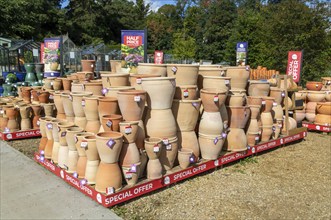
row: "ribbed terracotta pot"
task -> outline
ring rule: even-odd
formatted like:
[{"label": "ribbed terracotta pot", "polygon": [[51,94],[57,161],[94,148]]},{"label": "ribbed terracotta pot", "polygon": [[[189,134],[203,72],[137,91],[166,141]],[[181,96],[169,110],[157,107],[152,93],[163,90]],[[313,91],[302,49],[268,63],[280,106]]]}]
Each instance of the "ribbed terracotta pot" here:
[{"label": "ribbed terracotta pot", "polygon": [[137,139],[138,135],[139,121],[132,121],[130,122],[121,122],[119,123],[120,131],[123,135],[124,144],[125,143],[135,143]]},{"label": "ribbed terracotta pot", "polygon": [[226,143],[224,149],[228,151],[238,152],[239,151],[246,151],[247,149],[247,139],[244,130],[239,128],[230,128],[230,131],[227,136]]},{"label": "ribbed terracotta pot", "polygon": [[123,134],[122,134],[118,132],[110,131],[108,132],[101,132],[96,135],[97,139],[96,142],[99,155],[102,162],[107,163],[114,163],[118,162],[120,153],[123,145]]},{"label": "ribbed terracotta pot", "polygon": [[103,115],[118,114],[120,113],[118,103],[118,99],[114,97],[99,97],[98,100],[98,106],[99,118],[101,119]]},{"label": "ribbed terracotta pot", "polygon": [[218,112],[206,112],[206,111],[202,114],[199,126],[199,133],[205,134],[208,135],[217,135],[215,136],[222,134],[224,126],[223,123],[221,116],[222,115]]},{"label": "ribbed terracotta pot", "polygon": [[151,137],[168,138],[176,136],[177,128],[175,119],[171,109],[157,110],[150,110],[148,109],[145,121],[146,131],[146,133],[147,137]]},{"label": "ribbed terracotta pot", "polygon": [[143,112],[144,112],[146,97],[146,91],[142,90],[126,90],[122,91],[118,91],[118,102],[120,110],[124,120],[127,121],[138,121],[142,119]]},{"label": "ribbed terracotta pot", "polygon": [[118,164],[119,163],[105,163],[101,161],[98,168],[95,179],[96,184],[95,185],[95,190],[102,193],[106,193],[107,189],[107,188],[112,187],[117,191],[121,189],[122,187],[122,175],[121,170]]},{"label": "ribbed terracotta pot", "polygon": [[176,84],[175,77],[157,77],[153,78],[143,78],[142,81],[142,87],[147,93],[147,104],[150,109],[157,110],[170,109],[172,105],[173,98],[175,93]]},{"label": "ribbed terracotta pot", "polygon": [[186,148],[190,149],[193,151],[195,158],[199,158],[200,154],[200,149],[197,136],[195,132],[196,131],[187,131],[183,132],[179,131],[177,133],[179,149]]},{"label": "ribbed terracotta pot", "polygon": [[136,88],[129,86],[123,86],[119,87],[110,87],[102,89],[104,90],[104,95],[107,97],[116,97],[116,99],[118,95],[117,93],[118,91],[129,90],[133,90]]},{"label": "ribbed terracotta pot", "polygon": [[329,115],[331,115],[331,102],[321,102],[317,103],[317,105],[316,110],[318,114]]},{"label": "ribbed terracotta pot", "polygon": [[66,121],[62,121],[64,122],[59,122],[58,124],[59,130],[58,134],[59,136],[59,141],[61,146],[68,146],[66,138],[67,133],[67,129],[71,127],[75,127],[74,123]]},{"label": "ribbed terracotta pot", "polygon": [[230,77],[212,76],[204,76],[203,81],[203,89],[219,89],[225,91],[227,91],[231,89],[231,79]]},{"label": "ribbed terracotta pot", "polygon": [[102,83],[102,87],[105,88],[111,87],[128,86],[129,84],[129,78],[130,74],[128,73],[122,73],[108,74],[104,73],[102,74],[101,75]]},{"label": "ribbed terracotta pot", "polygon": [[201,153],[201,157],[204,159],[210,160],[214,160],[218,158],[220,154],[224,143],[224,139],[222,135],[216,135],[218,136],[212,135],[208,135],[200,133],[199,134],[199,139],[198,137]]},{"label": "ribbed terracotta pot", "polygon": [[198,90],[197,89],[197,85],[187,85],[183,86],[177,86],[175,92],[174,99],[185,100],[193,100],[197,99]]},{"label": "ribbed terracotta pot", "polygon": [[193,131],[195,128],[198,120],[200,107],[201,105],[201,100],[199,99],[197,100],[174,100],[173,103],[172,107],[172,111],[177,123],[177,130],[186,131]]},{"label": "ribbed terracotta pot", "polygon": [[102,89],[103,87],[101,82],[88,82],[84,84],[85,88],[85,92],[90,92],[94,95],[96,96],[100,96],[104,95],[102,93]]},{"label": "ribbed terracotta pot", "polygon": [[70,94],[71,93],[62,93],[61,96],[61,100],[63,104],[64,111],[66,115],[66,117],[72,117],[76,116],[74,114],[73,108],[72,97]]},{"label": "ribbed terracotta pot", "polygon": [[330,126],[331,124],[331,116],[326,114],[316,114],[316,116],[314,122],[314,123],[319,125]]},{"label": "ribbed terracotta pot", "polygon": [[226,102],[225,101],[227,96],[227,91],[223,90],[215,89],[203,89],[200,91],[200,95],[202,102],[202,106],[203,104],[204,111],[209,112],[219,112],[220,110],[221,105]]},{"label": "ribbed terracotta pot", "polygon": [[170,77],[175,77],[176,79],[176,83],[179,85],[197,85],[198,75],[199,65],[185,64],[167,64],[167,76]]},{"label": "ribbed terracotta pot", "polygon": [[164,150],[163,147],[163,143],[161,138],[153,137],[149,137],[151,138],[147,138],[144,140],[145,144],[145,148],[148,158],[154,160],[159,158],[161,154],[161,151]]},{"label": "ribbed terracotta pot", "polygon": [[311,81],[306,83],[306,88],[309,90],[316,91],[320,91],[322,89],[323,85],[323,83],[321,82],[317,82]]},{"label": "ribbed terracotta pot", "polygon": [[82,104],[86,119],[89,120],[99,120],[98,105],[98,100],[99,96],[83,96],[83,100],[84,102]]},{"label": "ribbed terracotta pot", "polygon": [[160,74],[156,74],[150,73],[152,74],[130,74],[130,85],[136,89],[137,90],[143,90],[142,85],[141,87],[142,79],[143,78],[160,77],[162,76]]},{"label": "ribbed terracotta pot", "polygon": [[85,100],[83,99],[84,95],[85,97],[89,97],[92,96],[92,92],[71,92],[70,94],[72,97],[72,102],[73,110],[75,117],[85,117],[85,113],[83,107],[85,104]]},{"label": "ribbed terracotta pot", "polygon": [[147,164],[147,178],[151,180],[158,179],[162,178],[162,166],[159,160],[160,159],[150,159]]},{"label": "ribbed terracotta pot", "polygon": [[137,68],[138,74],[157,74],[163,76],[161,77],[166,77],[167,75],[167,65],[165,64],[159,64],[143,63],[139,63]]},{"label": "ribbed terracotta pot", "polygon": [[230,121],[229,122],[229,127],[234,128],[245,128],[246,125],[250,116],[250,108],[246,106],[240,107],[236,107],[231,106],[227,107],[227,110]]},{"label": "ribbed terracotta pot", "polygon": [[226,67],[226,75],[227,77],[231,77],[231,89],[246,89],[246,88],[250,74],[250,69],[247,65],[247,67],[234,66],[236,67]]},{"label": "ribbed terracotta pot", "polygon": [[119,158],[119,165],[122,166],[130,166],[133,164],[139,163],[140,161],[140,154],[138,149],[135,143],[124,143],[122,147],[121,152]]},{"label": "ribbed terracotta pot", "polygon": [[159,159],[163,168],[163,170],[171,170],[173,167],[177,156],[178,150],[178,139],[177,137],[173,137],[168,139],[163,140],[164,148],[161,152]]},{"label": "ribbed terracotta pot", "polygon": [[179,166],[183,169],[185,169],[189,167],[191,163],[190,158],[191,160],[192,155],[194,155],[192,150],[187,148],[180,148],[182,149],[178,150],[178,156]]},{"label": "ribbed terracotta pot", "polygon": [[325,99],[326,93],[323,91],[308,91],[307,98],[309,102],[321,102]]},{"label": "ribbed terracotta pot", "polygon": [[92,185],[96,183],[96,176],[100,162],[101,161],[97,160],[91,161],[89,159],[86,163],[85,176],[86,181],[87,179],[87,184]]},{"label": "ribbed terracotta pot", "polygon": [[123,119],[121,115],[111,114],[109,115],[104,115],[102,118],[102,126],[105,132],[106,131],[115,131],[119,132],[120,130],[119,124],[122,120]]},{"label": "ribbed terracotta pot", "polygon": [[250,80],[249,85],[248,92],[249,96],[268,96],[269,94],[270,89],[270,85],[268,81],[256,80]]}]

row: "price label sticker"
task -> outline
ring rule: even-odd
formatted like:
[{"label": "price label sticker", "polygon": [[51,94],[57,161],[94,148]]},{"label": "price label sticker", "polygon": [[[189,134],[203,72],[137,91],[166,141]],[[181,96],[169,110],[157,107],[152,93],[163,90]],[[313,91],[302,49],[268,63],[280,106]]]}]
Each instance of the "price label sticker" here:
[{"label": "price label sticker", "polygon": [[194,163],[196,159],[193,153],[189,158],[189,162],[192,163]]},{"label": "price label sticker", "polygon": [[199,105],[200,104],[196,102],[192,102],[192,104],[196,109]]},{"label": "price label sticker", "polygon": [[293,111],[288,111],[289,114],[293,114]]},{"label": "price label sticker", "polygon": [[281,123],[277,125],[279,126],[277,127],[282,128],[283,125]]},{"label": "price label sticker", "polygon": [[78,138],[75,134],[74,139],[76,144],[78,142]]},{"label": "price label sticker", "polygon": [[172,146],[173,145],[170,144],[166,145],[166,149],[167,151],[171,151],[172,150]]},{"label": "price label sticker", "polygon": [[278,105],[277,102],[273,102],[273,106],[276,107]]},{"label": "price label sticker", "polygon": [[230,84],[230,80],[225,80],[225,85],[226,85]]},{"label": "price label sticker", "polygon": [[61,137],[65,137],[67,132],[65,131],[61,133]]},{"label": "price label sticker", "polygon": [[218,96],[214,96],[214,102],[218,102],[219,101],[219,97]]},{"label": "price label sticker", "polygon": [[54,76],[54,74],[55,73],[51,72],[51,76]]},{"label": "price label sticker", "polygon": [[38,120],[37,123],[38,126],[40,126],[40,120]]},{"label": "price label sticker", "polygon": [[132,175],[133,176],[131,172],[126,172],[125,177],[127,179],[132,179]]},{"label": "price label sticker", "polygon": [[256,135],[255,138],[256,142],[257,141],[260,139],[258,135]]},{"label": "price label sticker", "polygon": [[47,123],[47,127],[49,130],[53,129],[53,127],[52,123]]},{"label": "price label sticker", "polygon": [[112,139],[109,139],[108,143],[107,141],[107,146],[112,149],[114,147],[115,143],[116,142]]},{"label": "price label sticker", "polygon": [[139,76],[138,78],[137,76],[136,81],[137,84],[141,84],[142,82],[142,80]]},{"label": "price label sticker", "polygon": [[116,193],[115,192],[115,188],[113,187],[107,187],[106,190],[106,194],[108,195]]},{"label": "price label sticker", "polygon": [[250,67],[248,66],[246,66],[246,71],[250,71]]},{"label": "price label sticker", "polygon": [[222,138],[225,139],[227,136],[227,134],[223,132],[222,134]]},{"label": "price label sticker", "polygon": [[71,95],[68,96],[68,97],[71,102],[73,99]]},{"label": "price label sticker", "polygon": [[262,105],[265,105],[266,103],[266,101],[264,99],[262,102]]},{"label": "price label sticker", "polygon": [[4,110],[0,110],[0,114],[4,114]]},{"label": "price label sticker", "polygon": [[176,88],[176,81],[174,80],[170,80],[170,81],[174,88],[175,86]]},{"label": "price label sticker", "polygon": [[91,68],[95,67],[94,66],[94,64],[91,64]]},{"label": "price label sticker", "polygon": [[169,144],[169,140],[167,138],[163,138],[163,141],[164,145],[168,145]]},{"label": "price label sticker", "polygon": [[139,96],[134,96],[134,101],[136,102],[140,102],[141,101],[141,97]]},{"label": "price label sticker", "polygon": [[109,120],[106,122],[106,126],[110,128],[112,126],[112,122],[113,121]]},{"label": "price label sticker", "polygon": [[178,69],[176,66],[173,66],[171,69],[174,74],[176,74],[176,73]]},{"label": "price label sticker", "polygon": [[187,89],[183,91],[183,95],[186,99],[189,95],[189,93]]},{"label": "price label sticker", "polygon": [[281,96],[282,94],[282,97],[285,97],[285,92],[282,92]]},{"label": "price label sticker", "polygon": [[153,148],[153,152],[156,153],[157,153],[161,150],[160,149],[158,145],[155,145]]},{"label": "price label sticker", "polygon": [[54,84],[53,80],[52,82],[51,80],[50,85],[53,86]]},{"label": "price label sticker", "polygon": [[87,148],[88,144],[88,142],[84,140],[82,140],[81,145],[80,144],[81,148]]},{"label": "price label sticker", "polygon": [[58,132],[60,132],[60,127],[57,127]]},{"label": "price label sticker", "polygon": [[50,94],[49,99],[54,99],[54,97],[55,96],[51,95]]},{"label": "price label sticker", "polygon": [[214,140],[214,144],[215,146],[218,142],[219,141],[217,137],[216,136]]},{"label": "price label sticker", "polygon": [[85,107],[86,104],[84,99],[83,98],[81,103],[82,107]]},{"label": "price label sticker", "polygon": [[74,172],[73,175],[74,178],[78,178],[78,173],[76,172]]},{"label": "price label sticker", "polygon": [[318,124],[316,127],[317,130],[320,130],[320,126]]},{"label": "price label sticker", "polygon": [[137,171],[137,166],[134,164],[132,164],[130,170],[131,172],[136,173]]},{"label": "price label sticker", "polygon": [[276,127],[274,126],[272,126],[272,130],[275,131],[276,131]]},{"label": "price label sticker", "polygon": [[125,129],[125,134],[128,134],[132,133],[132,127],[130,126],[126,126]]}]

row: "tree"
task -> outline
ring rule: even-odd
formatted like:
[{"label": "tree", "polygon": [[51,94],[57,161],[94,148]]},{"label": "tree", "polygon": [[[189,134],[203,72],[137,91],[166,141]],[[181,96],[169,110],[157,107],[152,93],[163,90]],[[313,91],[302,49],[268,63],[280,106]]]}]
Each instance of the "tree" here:
[{"label": "tree", "polygon": [[175,58],[181,59],[185,60],[186,63],[187,59],[192,59],[195,57],[196,49],[196,42],[194,38],[190,36],[185,33],[186,32],[185,29],[182,30],[174,34],[173,47],[173,51],[172,51]]}]

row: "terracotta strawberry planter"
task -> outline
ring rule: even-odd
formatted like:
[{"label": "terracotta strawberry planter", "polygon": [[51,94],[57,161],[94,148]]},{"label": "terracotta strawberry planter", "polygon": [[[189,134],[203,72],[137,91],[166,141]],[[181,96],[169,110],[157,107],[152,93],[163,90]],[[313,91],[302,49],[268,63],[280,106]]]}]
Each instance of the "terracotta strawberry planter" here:
[{"label": "terracotta strawberry planter", "polygon": [[227,77],[231,77],[231,89],[246,89],[246,88],[250,74],[250,68],[248,67],[242,67],[237,66],[233,67],[226,67],[226,75]]},{"label": "terracotta strawberry planter", "polygon": [[221,105],[225,102],[227,96],[227,92],[225,90],[213,89],[203,89],[200,91],[200,95],[202,102],[202,106],[203,104],[204,111],[209,112],[219,112],[220,110]]},{"label": "terracotta strawberry planter", "polygon": [[199,134],[199,142],[201,153],[201,157],[204,159],[210,160],[214,160],[218,158],[221,152],[224,143],[224,139],[221,134],[216,136],[214,135],[208,135],[200,133]]},{"label": "terracotta strawberry planter", "polygon": [[128,86],[129,84],[129,78],[130,74],[128,73],[121,73],[109,74],[101,73],[102,83],[102,87],[105,88],[113,87]]},{"label": "terracotta strawberry planter", "polygon": [[119,191],[122,187],[122,175],[121,170],[118,164],[119,163],[105,163],[101,161],[98,168],[95,179],[96,184],[95,185],[95,190],[102,193],[106,193],[107,189],[107,188],[112,187],[115,189],[115,192]]},{"label": "terracotta strawberry planter", "polygon": [[171,109],[159,110],[150,110],[148,109],[147,115],[145,120],[146,132],[147,137],[151,137],[168,138],[176,136],[177,128],[175,119]]},{"label": "terracotta strawberry planter", "polygon": [[268,81],[251,80],[249,83],[249,85],[248,92],[249,96],[268,96],[269,94],[270,89],[270,85]]},{"label": "terracotta strawberry planter", "polygon": [[138,74],[156,74],[162,76],[162,77],[166,77],[167,75],[167,65],[165,64],[157,64],[143,63],[139,63],[138,66],[138,70],[137,68]]},{"label": "terracotta strawberry planter", "polygon": [[138,121],[142,119],[143,112],[144,112],[146,96],[146,92],[143,90],[125,90],[123,91],[119,91],[118,94],[118,102],[120,110],[125,121]]},{"label": "terracotta strawberry planter", "polygon": [[167,64],[167,76],[170,77],[175,77],[176,79],[176,83],[179,85],[197,85],[197,84],[199,65],[185,64]]},{"label": "terracotta strawberry planter", "polygon": [[118,162],[120,153],[123,145],[123,136],[121,133],[117,132],[109,131],[111,132],[103,132],[99,133],[96,135],[97,139],[96,142],[99,155],[102,162],[107,163],[114,163]]},{"label": "terracotta strawberry planter", "polygon": [[219,89],[225,91],[227,91],[231,89],[230,82],[231,84],[231,79],[230,77],[212,76],[204,76],[203,81],[203,89]]},{"label": "terracotta strawberry planter", "polygon": [[201,105],[201,100],[199,99],[197,100],[174,100],[173,103],[172,107],[172,111],[177,123],[177,130],[186,131],[193,131],[195,128],[198,120],[200,107]]},{"label": "terracotta strawberry planter", "polygon": [[120,131],[119,124],[122,120],[122,116],[121,115],[111,114],[109,115],[104,115],[102,118],[102,126],[105,132],[106,131],[115,131],[119,132]]},{"label": "terracotta strawberry planter", "polygon": [[189,167],[191,163],[190,158],[191,158],[193,154],[194,155],[192,150],[187,148],[180,148],[182,149],[178,150],[178,156],[179,166],[183,169],[185,169]]},{"label": "terracotta strawberry planter", "polygon": [[321,82],[317,82],[311,81],[306,83],[306,88],[309,90],[316,91],[320,91],[322,89],[323,85],[323,83]]},{"label": "terracotta strawberry planter", "polygon": [[197,85],[187,85],[185,86],[177,86],[176,89],[174,97],[174,99],[185,100],[193,100],[197,99],[197,93],[198,95]]}]

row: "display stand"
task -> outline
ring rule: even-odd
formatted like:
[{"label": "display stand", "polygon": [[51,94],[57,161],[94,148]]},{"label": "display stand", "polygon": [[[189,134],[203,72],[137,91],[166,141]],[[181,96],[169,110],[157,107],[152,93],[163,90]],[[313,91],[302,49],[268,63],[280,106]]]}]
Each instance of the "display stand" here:
[{"label": "display stand", "polygon": [[6,141],[12,140],[23,139],[35,137],[40,137],[41,135],[40,130],[38,129],[33,129],[31,130],[25,130],[13,132],[0,132],[0,139]]},{"label": "display stand", "polygon": [[85,181],[77,178],[72,174],[70,174],[53,163],[52,161],[45,159],[43,155],[36,153],[34,159],[37,162],[72,186],[99,203],[106,207],[110,207],[138,197],[156,190],[162,188],[169,186],[175,183],[186,179],[207,171],[244,158],[265,151],[302,139],[307,136],[307,129],[303,127],[303,131],[297,133],[289,136],[282,137],[278,139],[256,145],[247,149],[249,150],[242,152],[223,152],[219,158],[215,160],[203,160],[186,169],[182,169],[178,166],[167,172],[162,178],[155,180],[150,180],[146,179],[141,181],[136,185],[132,187],[125,186],[120,191],[107,195],[96,191],[93,186],[87,185]]},{"label": "display stand", "polygon": [[302,126],[308,128],[308,130],[319,131],[327,133],[330,133],[331,131],[331,126],[327,126],[319,125],[307,122],[304,122],[303,120],[302,125]]}]

